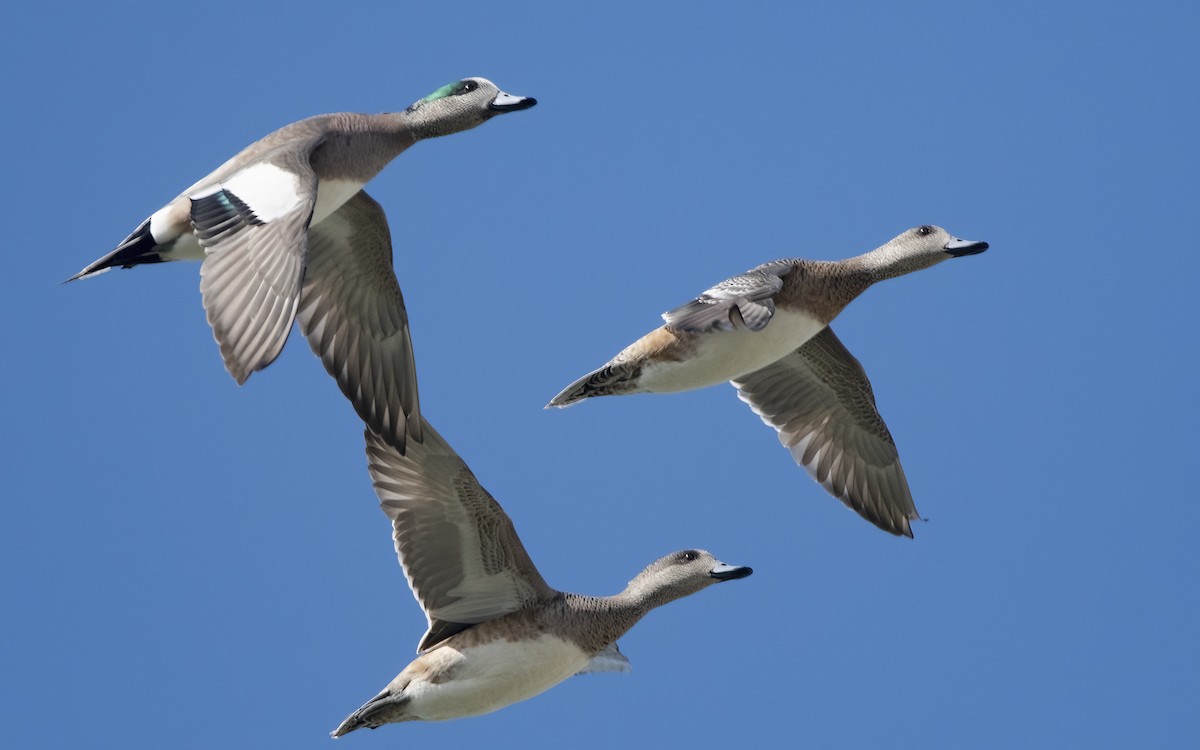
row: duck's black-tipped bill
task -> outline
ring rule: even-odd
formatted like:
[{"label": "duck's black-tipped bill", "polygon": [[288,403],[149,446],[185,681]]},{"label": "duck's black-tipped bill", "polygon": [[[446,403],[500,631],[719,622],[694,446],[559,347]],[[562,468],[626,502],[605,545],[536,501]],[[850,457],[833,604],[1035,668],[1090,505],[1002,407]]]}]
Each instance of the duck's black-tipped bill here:
[{"label": "duck's black-tipped bill", "polygon": [[719,581],[733,580],[747,577],[753,573],[752,568],[744,566],[733,566],[725,564],[721,564],[710,570],[710,577],[717,579]]},{"label": "duck's black-tipped bill", "polygon": [[989,248],[988,242],[965,240],[955,237],[943,247],[945,251],[954,257],[960,257],[982,253]]},{"label": "duck's black-tipped bill", "polygon": [[501,92],[496,97],[488,106],[490,110],[500,113],[512,112],[531,108],[537,104],[537,99],[530,97],[523,97],[511,95]]}]

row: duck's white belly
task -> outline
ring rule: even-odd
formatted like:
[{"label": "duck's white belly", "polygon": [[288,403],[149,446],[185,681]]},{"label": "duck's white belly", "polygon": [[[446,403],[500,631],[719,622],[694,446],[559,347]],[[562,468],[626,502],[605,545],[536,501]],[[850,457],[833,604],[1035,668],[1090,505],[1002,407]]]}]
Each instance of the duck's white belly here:
[{"label": "duck's white belly", "polygon": [[408,713],[419,719],[435,721],[485,714],[540,694],[584,668],[590,660],[578,646],[554,636],[542,635],[536,639],[515,643],[501,639],[460,652],[446,647],[451,653],[441,655],[457,662],[450,677],[439,683],[413,680],[405,691],[409,698]]},{"label": "duck's white belly", "polygon": [[810,315],[781,309],[777,309],[768,324],[757,332],[742,328],[731,331],[715,331],[701,336],[694,351],[682,361],[651,361],[646,363],[638,381],[639,389],[648,392],[669,392],[703,388],[730,380],[765,367],[792,352],[825,327],[824,323]]}]

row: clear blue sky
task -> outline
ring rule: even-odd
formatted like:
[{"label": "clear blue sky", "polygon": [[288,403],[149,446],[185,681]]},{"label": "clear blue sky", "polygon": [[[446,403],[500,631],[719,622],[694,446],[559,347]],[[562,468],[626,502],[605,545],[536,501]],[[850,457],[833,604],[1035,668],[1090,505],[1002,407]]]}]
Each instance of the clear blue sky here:
[{"label": "clear blue sky", "polygon": [[[1179,746],[1199,742],[1200,496],[1184,469],[1196,461],[1198,72],[1196,10],[1186,3],[774,3],[536,4],[388,3],[377,7],[213,2],[201,6],[29,4],[7,11],[3,78],[7,271],[0,280],[8,359],[2,370],[4,434],[0,727],[7,747],[462,747],[503,740],[548,747],[678,746],[945,747]],[[479,74],[540,104],[467,133],[413,147],[368,187],[388,212],[415,339],[423,409],[508,511],[546,579],[562,590],[611,594],[660,553],[697,545],[756,573],[654,612],[621,642],[634,673],[574,678],[544,695],[489,716],[444,724],[399,724],[333,741],[325,735],[408,663],[425,624],[399,570],[367,477],[358,420],[297,333],[278,362],[239,389],[224,371],[201,308],[196,264],[143,267],[61,287],[59,282],[110,249],[151,212],[253,139],[315,112],[399,110],[448,81]],[[774,257],[847,258],[924,222],[991,243],[991,251],[880,285],[852,305],[834,327],[869,372],[922,514],[913,542],[882,534],[825,495],[727,386],[682,395],[601,400],[546,413],[547,399],[659,322],[658,315],[727,277]]]}]

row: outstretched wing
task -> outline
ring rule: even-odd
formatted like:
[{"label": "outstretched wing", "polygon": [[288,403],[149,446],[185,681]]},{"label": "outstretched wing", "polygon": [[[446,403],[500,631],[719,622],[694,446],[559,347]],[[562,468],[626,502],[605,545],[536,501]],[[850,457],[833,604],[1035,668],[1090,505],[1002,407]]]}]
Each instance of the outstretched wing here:
[{"label": "outstretched wing", "polygon": [[201,290],[206,314],[228,370],[240,385],[254,372],[265,367],[277,357],[287,339],[296,312],[304,270],[307,228],[313,212],[317,181],[304,156],[294,154],[278,164],[263,161],[236,173],[221,183],[191,196],[191,219],[196,237],[207,252],[201,268]]},{"label": "outstretched wing", "polygon": [[742,400],[779,433],[780,440],[811,476],[842,502],[885,531],[912,537],[909,520],[919,518],[892,438],[877,409],[873,392],[862,366],[842,344],[828,326],[795,351],[768,366],[732,381]]},{"label": "outstretched wing", "polygon": [[413,592],[426,614],[430,626],[417,650],[424,651],[470,625],[489,620],[556,596],[557,592],[546,583],[530,559],[506,513],[476,479],[470,469],[428,422],[422,423],[423,441],[410,441],[404,454],[369,430],[365,431],[369,469],[382,508],[392,521],[394,545]]},{"label": "outstretched wing", "polygon": [[383,208],[361,190],[332,214],[308,230],[308,256],[297,319],[307,341],[369,428],[404,453],[408,432],[421,440],[416,368],[404,299],[392,266],[391,238]]}]

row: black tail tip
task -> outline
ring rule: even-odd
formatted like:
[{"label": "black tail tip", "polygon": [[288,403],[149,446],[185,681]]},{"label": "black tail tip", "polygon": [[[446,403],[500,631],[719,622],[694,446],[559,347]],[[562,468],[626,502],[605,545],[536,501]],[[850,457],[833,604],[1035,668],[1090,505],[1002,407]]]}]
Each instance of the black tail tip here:
[{"label": "black tail tip", "polygon": [[78,273],[63,282],[64,283],[95,275],[116,267],[126,268],[147,263],[159,263],[165,261],[159,252],[159,246],[150,231],[150,219],[146,219],[136,230],[123,240],[117,248],[87,266]]}]

